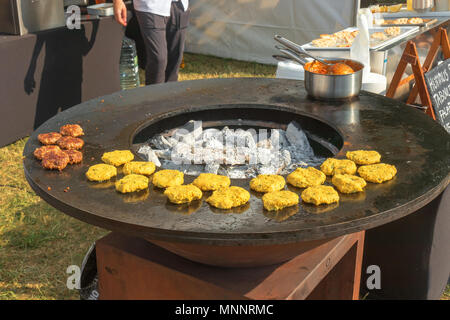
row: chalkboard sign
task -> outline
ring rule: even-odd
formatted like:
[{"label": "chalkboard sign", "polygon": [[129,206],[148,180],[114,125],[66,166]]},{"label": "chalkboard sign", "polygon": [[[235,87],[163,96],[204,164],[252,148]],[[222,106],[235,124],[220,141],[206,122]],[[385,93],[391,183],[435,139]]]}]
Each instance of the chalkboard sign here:
[{"label": "chalkboard sign", "polygon": [[443,62],[424,74],[429,93],[432,103],[436,118],[442,125],[446,129],[449,134],[450,132],[450,59],[448,59]]}]

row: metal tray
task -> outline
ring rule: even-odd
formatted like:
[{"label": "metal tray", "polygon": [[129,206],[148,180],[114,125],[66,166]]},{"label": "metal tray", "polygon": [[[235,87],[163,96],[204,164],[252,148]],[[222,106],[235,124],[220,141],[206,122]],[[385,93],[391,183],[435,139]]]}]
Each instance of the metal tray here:
[{"label": "metal tray", "polygon": [[[419,30],[419,26],[409,26],[407,27],[400,27],[400,34],[396,36],[391,37],[384,41],[371,41],[370,49],[375,50],[379,49],[385,46],[396,42],[403,39]],[[311,42],[310,42],[302,46],[305,50],[326,51],[349,51],[351,47],[317,47],[313,46]],[[374,27],[369,29],[369,35],[370,35],[376,32],[382,32],[388,27]],[[358,29],[355,27],[350,27],[343,30],[344,31],[354,31]]]},{"label": "metal tray", "polygon": [[[419,24],[397,24],[393,23],[383,24],[376,24],[377,26],[382,27],[388,27],[395,26],[404,27],[413,26],[422,27],[426,27],[430,26],[438,21],[435,17],[434,19],[423,19],[424,22]],[[388,19],[384,19],[384,21],[390,21],[398,19],[399,18],[392,18]],[[401,18],[406,18],[410,19],[412,17],[398,17]]]},{"label": "metal tray", "polygon": [[401,12],[393,13],[380,13],[381,17],[386,19],[397,18],[406,17],[410,18],[414,17],[429,18],[435,18],[449,17],[450,15],[450,11],[431,11],[427,12],[405,11],[399,11]]},{"label": "metal tray", "polygon": [[114,14],[114,8],[112,3],[101,3],[103,4],[99,4],[90,6],[87,7],[87,10],[90,15],[107,16],[113,16]]}]

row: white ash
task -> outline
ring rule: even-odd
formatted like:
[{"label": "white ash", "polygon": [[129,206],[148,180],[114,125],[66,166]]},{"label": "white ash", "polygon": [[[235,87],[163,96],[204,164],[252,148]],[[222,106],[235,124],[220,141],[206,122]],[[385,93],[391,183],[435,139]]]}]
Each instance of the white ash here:
[{"label": "white ash", "polygon": [[[142,146],[138,152],[144,156],[148,161],[152,161],[159,166],[169,169],[176,169],[190,175],[197,175],[202,172],[215,173],[229,176],[231,178],[251,178],[261,174],[287,174],[299,167],[316,166],[323,162],[324,158],[315,156],[305,133],[297,122],[293,121],[287,127],[286,131],[279,129],[262,129],[257,131],[253,129],[246,130],[240,129],[235,130],[225,127],[221,130],[214,128],[208,128],[203,130],[201,121],[192,120],[181,127],[169,130],[155,136],[150,139],[147,146]],[[163,160],[161,164],[158,158]]]},{"label": "white ash", "polygon": [[217,174],[219,170],[220,166],[220,164],[216,163],[209,163],[211,164],[206,164],[204,170],[206,173],[210,173]]},{"label": "white ash", "polygon": [[288,126],[286,130],[286,137],[290,144],[290,146],[297,150],[305,155],[314,156],[314,153],[310,145],[305,133],[302,130],[299,124],[295,122],[291,122]]},{"label": "white ash", "polygon": [[146,159],[147,161],[151,161],[152,162],[158,167],[162,166],[154,150],[149,146],[142,146],[138,151],[139,154],[143,155]]}]

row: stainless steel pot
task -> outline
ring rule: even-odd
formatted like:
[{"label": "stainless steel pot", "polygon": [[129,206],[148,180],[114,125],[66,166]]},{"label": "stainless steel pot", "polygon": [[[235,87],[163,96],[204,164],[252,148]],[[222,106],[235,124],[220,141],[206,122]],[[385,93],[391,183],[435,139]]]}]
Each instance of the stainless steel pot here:
[{"label": "stainless steel pot", "polygon": [[[362,85],[362,78],[364,65],[357,61],[349,59],[330,58],[326,58],[327,61],[332,62],[344,62],[355,70],[355,72],[351,74],[341,75],[331,75],[314,73],[304,69],[304,81],[306,90],[310,96],[318,99],[331,100],[348,99],[359,95]],[[297,53],[285,48],[280,48],[278,49],[287,56],[275,56],[273,57],[280,60],[285,59],[292,60],[301,64],[304,66],[308,61],[299,56]]]},{"label": "stainless steel pot", "polygon": [[320,99],[326,99],[330,100],[351,98],[355,96],[359,95],[362,85],[362,78],[364,65],[354,60],[346,59],[341,59],[327,58],[327,61],[338,62],[344,62],[353,68],[355,72],[351,74],[341,75],[331,75],[315,73],[305,70],[305,77],[304,81],[306,90],[310,96]]},{"label": "stainless steel pot", "polygon": [[425,12],[429,11],[433,8],[434,2],[433,0],[413,0],[412,5],[413,9],[418,12]]}]

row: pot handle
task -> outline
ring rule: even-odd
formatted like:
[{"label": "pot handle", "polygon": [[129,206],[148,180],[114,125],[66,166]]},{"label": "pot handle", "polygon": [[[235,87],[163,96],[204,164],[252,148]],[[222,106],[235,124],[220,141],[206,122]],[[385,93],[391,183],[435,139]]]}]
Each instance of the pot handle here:
[{"label": "pot handle", "polygon": [[293,52],[291,50],[282,48],[278,48],[280,51],[281,52],[285,54],[290,60],[294,60],[294,61],[299,63],[303,66],[308,62]]}]

